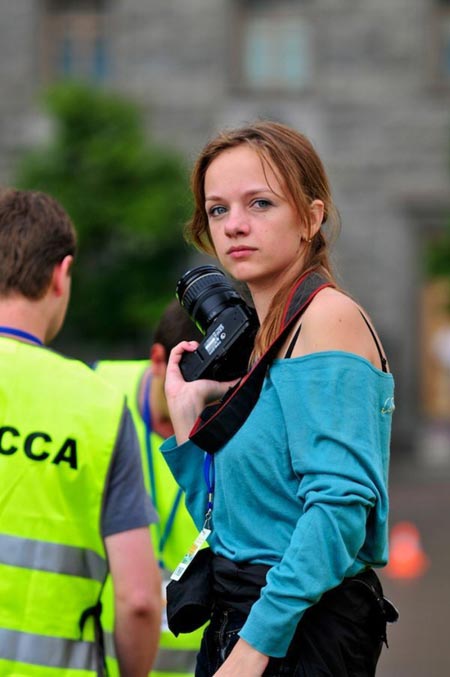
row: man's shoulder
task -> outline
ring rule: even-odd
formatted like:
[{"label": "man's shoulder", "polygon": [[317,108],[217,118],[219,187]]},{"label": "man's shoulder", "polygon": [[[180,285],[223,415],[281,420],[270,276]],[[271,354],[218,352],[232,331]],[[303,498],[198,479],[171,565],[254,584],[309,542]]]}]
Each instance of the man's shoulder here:
[{"label": "man's shoulder", "polygon": [[64,379],[70,379],[71,386],[81,389],[85,388],[90,391],[100,393],[103,397],[107,396],[121,403],[123,402],[123,395],[111,384],[107,380],[100,378],[90,363],[75,357],[67,355],[49,348],[47,351],[49,361],[54,363],[54,368],[59,370],[60,377]]},{"label": "man's shoulder", "polygon": [[89,366],[95,370],[99,369],[122,370],[132,370],[141,368],[149,365],[149,359],[138,359],[134,360],[128,359],[99,359],[92,362],[88,362]]},{"label": "man's shoulder", "polygon": [[107,380],[115,381],[117,380],[137,378],[141,376],[144,371],[149,367],[149,360],[120,360],[113,359],[109,360],[98,360],[88,363],[92,370],[93,370]]}]

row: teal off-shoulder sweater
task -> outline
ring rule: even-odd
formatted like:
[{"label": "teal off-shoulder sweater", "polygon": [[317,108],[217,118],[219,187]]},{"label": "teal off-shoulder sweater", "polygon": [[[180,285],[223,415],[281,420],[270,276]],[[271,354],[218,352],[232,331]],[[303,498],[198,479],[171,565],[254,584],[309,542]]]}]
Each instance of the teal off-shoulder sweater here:
[{"label": "teal off-shoulder sweater", "polygon": [[[214,552],[230,559],[272,565],[260,597],[253,607],[239,635],[260,652],[275,657],[284,656],[302,615],[323,593],[339,584],[343,578],[358,573],[368,566],[381,567],[387,562],[388,476],[389,449],[394,389],[393,378],[357,355],[338,351],[329,351],[295,358],[275,360],[266,376],[258,402],[239,431],[214,457],[216,481],[210,546]],[[203,472],[204,452],[190,441],[178,446],[173,437],[162,445],[161,450],[176,479],[185,491],[187,506],[199,529],[203,526],[207,497]]]}]

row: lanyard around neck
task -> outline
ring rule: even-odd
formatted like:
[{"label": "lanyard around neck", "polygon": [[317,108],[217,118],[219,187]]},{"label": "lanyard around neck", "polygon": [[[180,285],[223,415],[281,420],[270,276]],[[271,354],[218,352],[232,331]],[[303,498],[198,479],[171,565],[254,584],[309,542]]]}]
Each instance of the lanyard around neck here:
[{"label": "lanyard around neck", "polygon": [[203,468],[205,481],[208,495],[206,509],[206,518],[210,518],[212,512],[215,484],[215,474],[214,459],[213,454],[205,453],[204,463]]},{"label": "lanyard around neck", "polygon": [[0,334],[5,334],[24,339],[40,346],[44,345],[42,341],[36,336],[28,332],[15,328],[7,326],[0,326]]},{"label": "lanyard around neck", "polygon": [[[151,440],[152,430],[152,421],[150,405],[150,391],[151,377],[146,379],[144,390],[143,412],[142,416],[145,428],[145,440],[150,482],[150,490],[152,501],[156,511],[158,512],[157,498],[156,479]],[[162,532],[160,522],[156,523],[159,538],[158,545],[158,558],[160,567],[165,568],[163,556],[163,551],[173,527],[175,518],[183,493],[181,488],[178,489],[164,529]]]}]

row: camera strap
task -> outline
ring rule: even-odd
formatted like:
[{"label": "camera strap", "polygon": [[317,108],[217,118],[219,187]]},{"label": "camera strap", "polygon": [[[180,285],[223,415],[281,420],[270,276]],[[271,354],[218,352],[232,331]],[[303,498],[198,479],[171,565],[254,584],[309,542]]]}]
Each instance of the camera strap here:
[{"label": "camera strap", "polygon": [[189,437],[191,441],[204,450],[211,454],[217,452],[241,427],[257,402],[268,367],[278,353],[281,346],[295,323],[308,306],[317,293],[323,288],[333,286],[331,282],[317,272],[312,271],[303,275],[294,286],[288,298],[282,320],[282,328],[280,333],[248,373],[242,377],[236,385],[228,390],[219,402],[208,406],[202,411],[190,433]]}]

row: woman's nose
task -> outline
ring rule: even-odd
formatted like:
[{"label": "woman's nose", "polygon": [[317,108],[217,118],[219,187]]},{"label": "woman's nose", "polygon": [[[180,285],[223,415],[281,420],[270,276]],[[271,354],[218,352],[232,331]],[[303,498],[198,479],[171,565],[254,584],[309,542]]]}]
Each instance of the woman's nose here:
[{"label": "woman's nose", "polygon": [[242,209],[235,208],[237,209],[231,209],[226,220],[225,225],[225,233],[231,237],[242,234],[246,234],[248,232],[249,228],[248,220],[245,215]]}]

